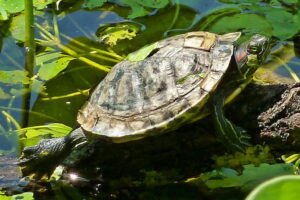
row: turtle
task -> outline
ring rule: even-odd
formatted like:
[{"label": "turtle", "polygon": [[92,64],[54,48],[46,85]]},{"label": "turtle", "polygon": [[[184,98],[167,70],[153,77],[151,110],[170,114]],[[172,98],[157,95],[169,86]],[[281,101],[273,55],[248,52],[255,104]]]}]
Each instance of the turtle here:
[{"label": "turtle", "polygon": [[[57,165],[63,161],[74,148],[88,143],[97,139],[102,139],[117,143],[121,143],[141,139],[145,137],[165,133],[176,129],[185,124],[194,122],[203,118],[210,113],[214,116],[217,135],[234,150],[243,151],[249,144],[249,136],[240,128],[226,118],[223,110],[224,104],[231,102],[252,79],[253,73],[265,60],[270,51],[270,38],[259,34],[254,35],[244,42],[238,43],[242,32],[234,32],[221,35],[209,32],[195,31],[167,38],[144,47],[130,54],[122,61],[115,65],[94,90],[88,100],[78,112],[77,120],[79,126],[64,137],[41,140],[36,146],[25,147],[19,161],[24,175],[35,173],[37,177],[43,174],[51,174]],[[213,103],[206,107],[208,101]]]}]

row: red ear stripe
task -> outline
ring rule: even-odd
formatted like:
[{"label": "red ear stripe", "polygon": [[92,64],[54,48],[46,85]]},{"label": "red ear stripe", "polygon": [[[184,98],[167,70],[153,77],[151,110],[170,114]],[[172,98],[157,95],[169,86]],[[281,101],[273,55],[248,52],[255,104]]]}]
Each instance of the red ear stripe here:
[{"label": "red ear stripe", "polygon": [[239,62],[244,59],[244,57],[248,56],[247,55],[247,52],[243,52],[243,53],[235,57],[237,63],[238,62]]}]

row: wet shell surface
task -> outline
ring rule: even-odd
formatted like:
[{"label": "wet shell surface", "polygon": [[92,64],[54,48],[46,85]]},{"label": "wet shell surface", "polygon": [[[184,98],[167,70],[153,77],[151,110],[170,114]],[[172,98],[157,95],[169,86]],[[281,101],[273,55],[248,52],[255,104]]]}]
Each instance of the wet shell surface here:
[{"label": "wet shell surface", "polygon": [[133,61],[125,60],[115,65],[112,69],[96,88],[88,101],[79,112],[77,119],[82,128],[93,135],[105,137],[115,142],[124,142],[141,138],[175,129],[185,123],[196,120],[203,107],[207,101],[210,93],[214,91],[224,74],[228,68],[234,49],[233,42],[240,38],[240,33],[231,33],[223,35],[218,35],[206,32],[191,32],[186,34],[175,36],[158,42],[156,48],[144,59],[140,61]]}]

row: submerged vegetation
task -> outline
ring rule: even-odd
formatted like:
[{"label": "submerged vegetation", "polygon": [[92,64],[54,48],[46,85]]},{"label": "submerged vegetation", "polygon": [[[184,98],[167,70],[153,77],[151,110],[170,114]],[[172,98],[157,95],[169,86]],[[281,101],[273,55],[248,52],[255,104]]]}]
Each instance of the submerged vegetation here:
[{"label": "submerged vegetation", "polygon": [[[242,31],[244,40],[257,33],[271,37],[277,44],[268,58],[268,62],[255,74],[255,80],[261,83],[290,83],[299,82],[300,66],[299,54],[300,22],[300,0],[294,0],[183,0],[42,0],[0,0],[0,144],[0,156],[8,155],[17,156],[24,147],[35,145],[43,138],[60,137],[69,133],[76,124],[76,114],[88,97],[90,92],[114,65],[124,59],[132,61],[143,60],[155,47],[157,40],[182,33],[201,30],[221,34],[231,32]],[[299,172],[299,152],[285,152],[293,156],[282,159],[267,146],[250,147],[245,153],[226,153],[213,156],[204,168],[189,172],[182,169],[194,169],[201,160],[187,168],[177,166],[172,169],[159,171],[155,169],[143,168],[138,171],[136,176],[125,175],[109,181],[109,188],[101,197],[109,199],[119,198],[118,193],[129,199],[174,199],[174,191],[178,199],[199,199],[202,195],[215,199],[241,199],[248,195],[247,200],[269,199],[268,194],[274,191],[284,199],[297,199],[300,195],[297,191],[300,183],[299,176],[290,176]],[[77,199],[81,197],[81,192],[67,186],[63,182],[51,180],[54,197],[62,199],[70,197],[70,193],[78,194]],[[0,194],[0,199],[33,199],[33,193],[29,192],[8,196],[3,190]],[[139,53],[130,53],[145,46]],[[135,164],[139,164],[140,158],[136,158]],[[0,183],[4,177],[0,173]],[[289,175],[273,179],[280,175]],[[93,199],[93,194],[87,197]],[[0,189],[5,188],[0,184]],[[155,153],[160,154],[159,150]]]}]

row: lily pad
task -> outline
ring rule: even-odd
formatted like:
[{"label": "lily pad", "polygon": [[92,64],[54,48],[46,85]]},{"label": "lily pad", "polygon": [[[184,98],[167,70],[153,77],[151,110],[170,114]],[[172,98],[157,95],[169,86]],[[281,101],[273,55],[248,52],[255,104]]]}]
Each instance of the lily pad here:
[{"label": "lily pad", "polygon": [[33,193],[31,192],[25,192],[20,194],[14,195],[13,195],[11,199],[14,200],[21,200],[19,199],[26,200],[34,200]]},{"label": "lily pad", "polygon": [[86,7],[90,9],[97,8],[97,7],[101,7],[104,3],[108,1],[109,0],[86,0]]},{"label": "lily pad", "polygon": [[158,43],[157,42],[149,45],[148,45],[137,51],[129,54],[126,58],[126,60],[133,61],[141,61],[145,59],[153,50],[157,48]]},{"label": "lily pad", "polygon": [[130,6],[132,10],[132,13],[127,17],[133,19],[134,18],[144,16],[150,13],[151,11],[146,10],[145,7],[148,8],[161,8],[165,7],[168,3],[168,0],[120,0],[121,2]]},{"label": "lily pad", "polygon": [[[166,6],[169,2],[168,0],[119,0],[119,2],[128,6],[132,9],[132,11],[130,15],[127,17],[131,19],[144,16],[150,13],[152,11],[147,9],[150,8],[162,8]],[[95,8],[100,7],[106,2],[115,2],[112,0],[86,0],[86,6],[91,9]]]},{"label": "lily pad", "polygon": [[25,134],[27,139],[30,139],[37,136],[46,135],[51,135],[51,137],[61,137],[67,135],[72,129],[72,128],[63,124],[59,123],[51,123],[51,124],[39,126],[34,126],[26,128],[20,129],[17,131],[21,133],[23,132],[27,132]]},{"label": "lily pad", "polygon": [[243,13],[241,14],[237,14],[232,16],[224,17],[219,20],[211,26],[209,27],[209,31],[219,33],[224,33],[238,31],[242,30],[244,33],[253,34],[258,33],[263,34],[267,36],[271,36],[272,30],[273,29],[271,23],[266,20],[265,18],[255,14],[247,13]]},{"label": "lily pad", "polygon": [[[51,53],[40,56],[37,63],[41,64],[40,65],[39,73],[39,77],[44,80],[49,80],[53,78],[60,72],[66,68],[71,60],[76,59],[70,56],[64,55],[58,52],[53,52],[55,53]],[[42,62],[44,59],[45,63]]]},{"label": "lily pad", "polygon": [[237,4],[244,3],[254,3],[262,1],[260,0],[218,0],[219,2],[226,3],[239,3]]},{"label": "lily pad", "polygon": [[[2,17],[3,20],[6,20],[8,17],[8,13],[11,14],[18,13],[24,10],[24,0],[0,0],[0,13]],[[50,4],[57,1],[55,0],[33,0],[33,5],[38,9],[43,9],[49,4]]]},{"label": "lily pad", "polygon": [[7,99],[11,98],[11,95],[10,95],[5,92],[4,91],[1,87],[0,90],[0,99]]},{"label": "lily pad", "polygon": [[245,7],[245,8],[258,13],[262,15],[265,15],[265,17],[271,24],[273,28],[272,33],[275,36],[282,40],[285,40],[290,38],[294,36],[300,29],[300,11],[299,11],[295,14],[288,12],[282,8],[274,7],[268,5],[266,6],[262,6],[254,5],[249,7],[249,6]]},{"label": "lily pad", "polygon": [[261,182],[273,177],[280,175],[284,175],[293,174],[293,167],[287,164],[274,164],[272,165],[264,163],[257,167],[253,165],[244,165],[244,170],[241,175],[236,171],[232,169],[228,168],[223,168],[220,170],[214,170],[210,172],[203,174],[198,178],[190,179],[186,182],[197,183],[199,179],[205,183],[208,187],[213,189],[217,188],[236,187],[242,187],[242,189],[247,190],[251,189]]},{"label": "lily pad", "polygon": [[33,0],[33,2],[34,6],[38,9],[43,9],[48,5],[52,3],[58,1],[56,0]]},{"label": "lily pad", "polygon": [[293,3],[297,3],[299,1],[297,0],[282,0],[287,3],[291,3],[292,4]]},{"label": "lily pad", "polygon": [[0,0],[0,10],[4,10],[8,12],[9,13],[17,13],[22,11],[23,9],[24,11],[24,0]]},{"label": "lily pad", "polygon": [[282,176],[274,178],[263,183],[256,188],[250,193],[246,199],[247,200],[275,200],[273,199],[280,200],[291,200],[300,199],[300,195],[299,191],[300,185],[300,177],[296,175],[291,175],[287,176]]},{"label": "lily pad", "polygon": [[25,41],[25,25],[24,20],[25,22],[25,15],[23,14],[21,14],[12,18],[12,23],[11,21],[9,29],[10,31],[12,36],[16,39],[20,41]]},{"label": "lily pad", "polygon": [[4,70],[0,71],[0,81],[1,83],[16,84],[20,83],[27,84],[29,83],[29,78],[27,77],[28,73],[27,71],[23,70],[19,70],[3,71]]}]

